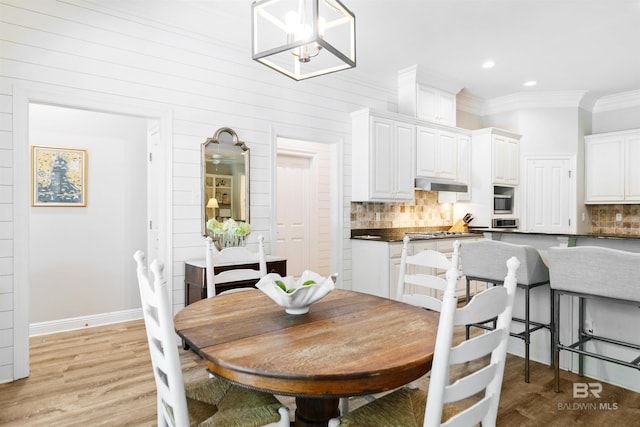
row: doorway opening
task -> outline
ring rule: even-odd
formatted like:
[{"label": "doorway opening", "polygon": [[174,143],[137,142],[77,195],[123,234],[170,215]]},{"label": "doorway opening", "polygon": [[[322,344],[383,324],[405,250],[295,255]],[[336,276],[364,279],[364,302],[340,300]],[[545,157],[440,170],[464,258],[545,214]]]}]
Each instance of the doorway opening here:
[{"label": "doorway opening", "polygon": [[276,184],[276,252],[287,259],[287,274],[299,277],[304,270],[312,270],[324,276],[332,275],[331,243],[332,189],[331,162],[332,154],[331,145],[278,137],[277,142]]},{"label": "doorway opening", "polygon": [[[74,214],[80,217],[89,211],[80,207],[70,208],[43,208],[37,213],[31,205],[31,178],[30,145],[54,145],[46,140],[32,141],[30,134],[30,109],[51,106],[87,113],[110,114],[134,120],[144,120],[147,135],[142,138],[142,155],[146,161],[150,149],[154,154],[154,168],[143,168],[142,186],[147,200],[156,199],[147,206],[146,212],[153,223],[144,222],[143,238],[136,241],[147,253],[165,261],[167,278],[172,276],[170,217],[171,186],[169,158],[171,147],[171,111],[115,103],[110,99],[104,99],[99,96],[88,97],[82,94],[59,93],[15,87],[13,96],[14,102],[14,192],[13,196],[14,218],[14,285],[14,299],[13,320],[13,380],[29,376],[30,296],[31,251],[39,243],[32,243],[31,215],[54,216],[64,217],[63,210],[80,209]],[[141,317],[139,308],[118,310],[98,315],[83,315],[72,317],[67,329],[117,322]],[[134,262],[117,261],[101,256],[101,263],[84,282],[85,286],[91,286],[93,279],[109,269],[135,272]],[[102,230],[100,224],[94,224],[83,241],[87,248],[102,244],[100,234]],[[125,152],[109,160],[112,174],[118,174],[129,153]],[[108,198],[104,191],[92,193],[92,186],[98,183],[89,181],[87,185],[87,206],[92,206],[92,198]],[[45,252],[60,250],[62,237],[56,235],[57,245],[48,243]],[[68,294],[67,299],[79,305],[84,303],[83,299]],[[120,303],[131,304],[131,297],[119,295]],[[116,202],[101,209],[121,209]],[[87,157],[90,170],[92,160],[104,160],[99,158],[93,159],[90,152]],[[122,203],[135,203],[139,208],[141,200],[128,200]],[[61,319],[54,328],[65,327]],[[66,228],[72,228],[79,223],[72,222]],[[73,275],[74,269],[65,274]],[[95,138],[101,138],[96,131]],[[151,184],[152,175],[156,181]]]}]

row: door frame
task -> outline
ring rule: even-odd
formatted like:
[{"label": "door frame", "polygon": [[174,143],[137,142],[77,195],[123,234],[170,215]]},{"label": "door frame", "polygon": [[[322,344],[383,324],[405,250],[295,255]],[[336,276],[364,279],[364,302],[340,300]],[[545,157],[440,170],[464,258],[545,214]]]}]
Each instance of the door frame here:
[{"label": "door frame", "polygon": [[[131,103],[117,102],[110,97],[78,90],[61,92],[55,89],[41,89],[15,84],[13,91],[13,224],[13,380],[29,376],[29,295],[30,291],[28,270],[29,262],[30,156],[29,121],[29,105],[33,103],[68,108],[139,117],[158,121],[160,128],[161,159],[158,164],[162,187],[167,190],[160,195],[158,215],[161,246],[157,249],[158,256],[165,261],[165,277],[172,277],[172,223],[171,219],[172,193],[172,111],[149,105],[136,105]],[[169,279],[168,284],[172,288],[172,283]],[[173,294],[170,289],[169,295]]]},{"label": "door frame", "polygon": [[344,173],[343,150],[344,142],[342,137],[314,129],[306,129],[284,126],[272,127],[270,129],[270,150],[271,158],[270,167],[271,185],[270,206],[271,210],[270,239],[270,253],[275,253],[276,243],[276,225],[277,181],[277,157],[278,153],[277,142],[279,138],[283,138],[330,145],[330,159],[331,169],[329,174],[330,178],[330,226],[331,256],[331,270],[339,273],[337,285],[341,287],[344,270],[344,234],[343,230],[344,216],[344,198],[343,181]]}]

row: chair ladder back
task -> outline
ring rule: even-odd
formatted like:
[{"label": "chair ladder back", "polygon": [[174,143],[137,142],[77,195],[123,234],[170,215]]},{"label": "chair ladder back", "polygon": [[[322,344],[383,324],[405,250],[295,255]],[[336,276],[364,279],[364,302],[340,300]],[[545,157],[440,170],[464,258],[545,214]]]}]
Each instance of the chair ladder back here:
[{"label": "chair ladder back", "polygon": [[496,363],[490,363],[490,364],[464,377],[457,380],[452,384],[445,387],[443,401],[443,403],[447,403],[459,401],[471,396],[485,389],[495,375],[498,367]]},{"label": "chair ladder back", "polygon": [[[442,270],[446,271],[452,268],[453,264],[443,253],[432,250],[424,250],[413,255],[409,255],[409,249],[410,238],[406,235],[403,240],[403,244],[396,295],[397,300],[414,305],[424,307],[433,310],[440,311],[442,303],[440,297],[447,288],[447,280],[436,275],[436,270]],[[411,294],[407,292],[406,285],[413,285],[416,292],[416,287],[430,291],[431,295],[416,293]]]},{"label": "chair ladder back", "polygon": [[443,253],[433,250],[424,250],[412,255],[407,257],[407,263],[414,265],[430,267],[446,271],[454,264],[450,261]]},{"label": "chair ladder back", "polygon": [[[208,298],[215,296],[217,292],[216,288],[216,284],[229,283],[238,281],[259,279],[267,274],[267,269],[266,258],[264,250],[264,236],[258,235],[258,252],[253,252],[244,247],[231,247],[225,248],[220,251],[216,249],[211,238],[207,236],[206,243],[206,271],[207,293]],[[249,268],[228,270],[215,274],[215,266],[225,263],[253,263],[258,264],[258,269],[253,269]],[[245,288],[232,289],[228,292],[251,289],[249,286]]]},{"label": "chair ladder back", "polygon": [[[483,425],[495,425],[506,356],[506,349],[516,288],[516,272],[519,265],[517,258],[513,257],[507,261],[508,272],[503,287],[491,288],[475,296],[471,302],[458,310],[455,296],[458,268],[452,267],[447,273],[447,289],[444,294],[436,342],[424,422],[423,427],[436,427],[441,425],[443,404],[463,400],[485,389],[485,397],[479,402],[465,409],[442,425],[453,426],[471,426],[481,420]],[[469,319],[490,319],[497,316],[497,326],[493,332],[472,339],[452,349],[454,324],[464,324]],[[491,358],[489,364],[449,384],[450,365],[454,362],[476,360],[469,356],[483,357],[491,352]]]},{"label": "chair ladder back", "polygon": [[490,408],[492,400],[492,396],[485,396],[466,410],[457,414],[440,425],[443,427],[467,427],[476,425],[481,422],[481,421]]},{"label": "chair ladder back", "polygon": [[401,301],[412,305],[421,307],[438,312],[442,312],[442,301],[436,298],[427,295],[415,294],[404,294]]},{"label": "chair ladder back", "polygon": [[485,356],[495,350],[501,341],[504,331],[498,330],[493,330],[467,340],[452,348],[449,357],[449,365],[465,363]]},{"label": "chair ladder back", "polygon": [[465,325],[473,323],[478,323],[495,318],[504,311],[507,301],[508,296],[507,291],[503,286],[497,286],[488,289],[474,296],[469,303],[456,311],[455,318],[455,325]]},{"label": "chair ladder back", "polygon": [[[145,263],[145,256],[140,250],[133,255],[137,263],[137,271],[144,318],[158,398],[158,425],[189,425],[189,417],[184,389],[184,383],[177,346],[177,340],[174,329],[172,315],[165,281],[163,275],[164,266],[155,260],[151,264],[150,269],[154,277],[153,286],[151,284]],[[172,414],[167,410],[170,406]]]}]

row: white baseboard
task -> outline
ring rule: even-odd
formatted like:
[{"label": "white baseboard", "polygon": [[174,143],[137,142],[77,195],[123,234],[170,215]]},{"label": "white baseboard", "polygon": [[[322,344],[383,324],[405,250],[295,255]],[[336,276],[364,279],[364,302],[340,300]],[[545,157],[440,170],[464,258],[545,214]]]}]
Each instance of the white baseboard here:
[{"label": "white baseboard", "polygon": [[139,319],[143,319],[142,308],[127,310],[72,318],[62,319],[37,323],[33,323],[29,325],[29,336],[35,336],[86,328],[110,324]]}]

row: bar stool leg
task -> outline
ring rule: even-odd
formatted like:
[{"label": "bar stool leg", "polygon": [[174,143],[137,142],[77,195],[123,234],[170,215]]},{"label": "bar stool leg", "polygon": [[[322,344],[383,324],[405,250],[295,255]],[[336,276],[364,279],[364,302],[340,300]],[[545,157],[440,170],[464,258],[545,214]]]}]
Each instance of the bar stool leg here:
[{"label": "bar stool leg", "polygon": [[525,340],[525,383],[530,383],[530,357],[529,355],[530,345],[530,289],[528,285],[525,289],[525,332],[524,336]]},{"label": "bar stool leg", "polygon": [[560,294],[554,290],[551,290],[553,302],[555,309],[553,313],[553,344],[552,348],[553,354],[554,376],[555,388],[555,392],[559,393],[560,389],[559,384],[560,369],[559,358],[559,334],[560,312]]},{"label": "bar stool leg", "polygon": [[[469,278],[466,278],[466,294],[465,305],[469,303],[470,299],[470,282]],[[470,334],[470,325],[465,325],[465,334],[466,340],[469,340]]]},{"label": "bar stool leg", "polygon": [[553,289],[549,288],[550,294],[550,316],[549,320],[550,324],[549,323],[550,337],[550,367],[554,367],[554,353],[555,331],[555,318],[554,320],[555,307]]},{"label": "bar stool leg", "polygon": [[[584,305],[584,298],[579,297],[579,316],[578,335],[578,339],[581,343],[585,335],[584,334],[585,310]],[[583,353],[578,355],[579,365],[579,376],[582,377],[584,376],[584,357]],[[580,350],[584,350],[584,343],[579,345]]]}]

